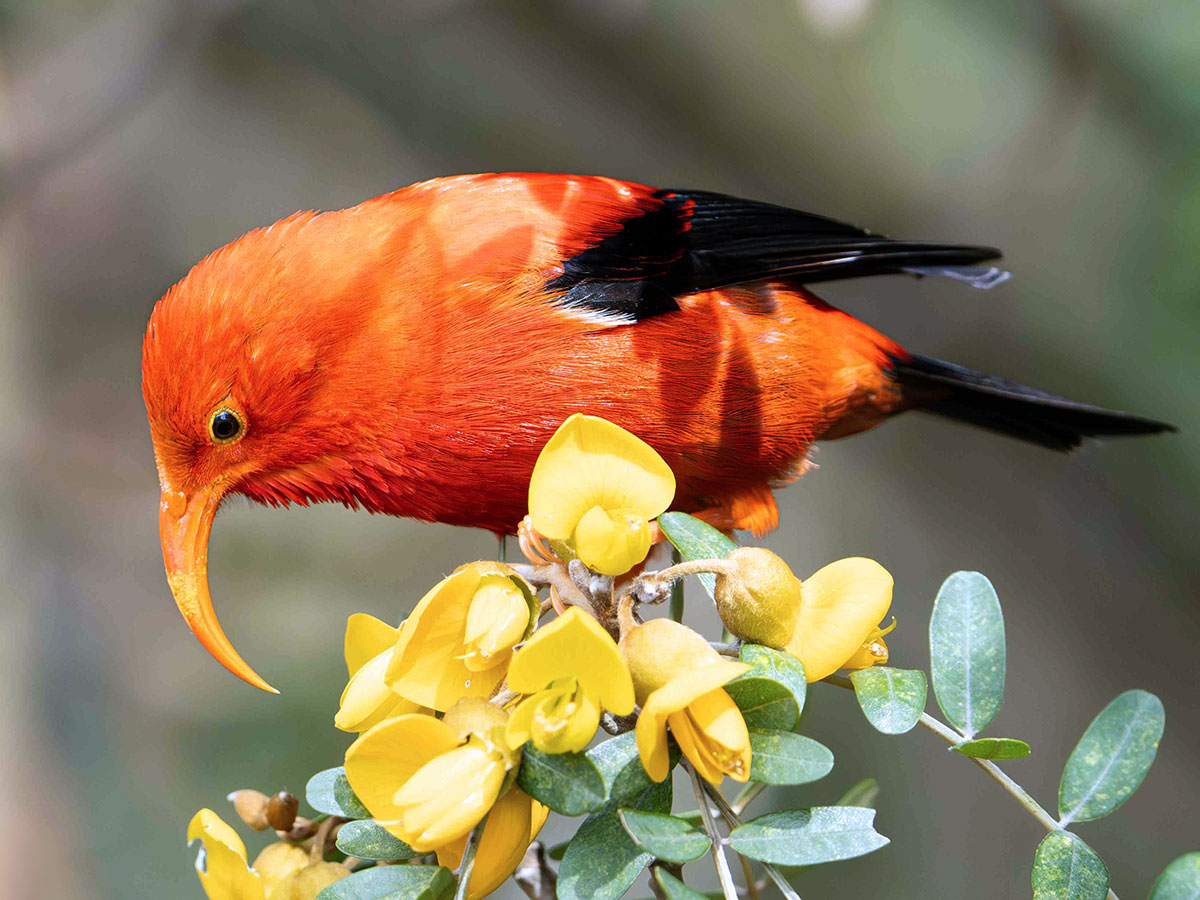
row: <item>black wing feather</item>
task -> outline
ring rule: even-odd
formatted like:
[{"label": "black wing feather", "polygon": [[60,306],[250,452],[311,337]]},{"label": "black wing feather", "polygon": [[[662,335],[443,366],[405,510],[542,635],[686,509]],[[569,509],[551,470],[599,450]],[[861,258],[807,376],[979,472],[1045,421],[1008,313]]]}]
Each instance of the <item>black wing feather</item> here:
[{"label": "black wing feather", "polygon": [[833,219],[769,204],[704,191],[660,190],[654,195],[661,205],[627,220],[620,229],[563,263],[563,273],[547,284],[548,291],[561,292],[561,303],[625,321],[634,321],[677,309],[674,297],[769,278],[787,278],[803,283],[928,269],[927,275],[1000,257],[994,248],[913,241],[894,241]]}]

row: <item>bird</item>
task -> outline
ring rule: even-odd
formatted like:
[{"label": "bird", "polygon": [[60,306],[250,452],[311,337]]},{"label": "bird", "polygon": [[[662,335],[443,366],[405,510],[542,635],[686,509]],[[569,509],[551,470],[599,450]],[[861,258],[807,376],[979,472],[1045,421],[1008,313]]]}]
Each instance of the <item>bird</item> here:
[{"label": "bird", "polygon": [[156,303],[143,336],[142,385],[160,484],[160,533],[168,583],[185,621],[214,658],[249,684],[273,690],[237,653],[215,615],[207,581],[207,548],[215,511],[230,494],[273,506],[331,501],[373,512],[512,533],[526,512],[529,479],[539,451],[560,424],[576,411],[601,416],[634,433],[659,452],[677,476],[674,510],[705,513],[721,527],[764,533],[779,524],[773,493],[806,471],[811,445],[859,433],[914,408],[1064,452],[1090,437],[1151,434],[1173,429],[1166,423],[1090,405],[907,350],[867,324],[820,299],[809,286],[832,280],[889,275],[946,277],[987,289],[1007,279],[991,247],[888,238],[820,215],[707,191],[664,189],[597,176],[510,173],[451,176],[421,182],[340,211],[304,211],[246,234],[202,259]]}]

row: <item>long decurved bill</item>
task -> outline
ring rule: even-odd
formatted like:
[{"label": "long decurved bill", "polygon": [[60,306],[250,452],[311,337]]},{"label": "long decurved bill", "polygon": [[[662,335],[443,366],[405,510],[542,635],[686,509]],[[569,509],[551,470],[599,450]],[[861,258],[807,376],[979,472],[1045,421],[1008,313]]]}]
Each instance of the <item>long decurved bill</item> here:
[{"label": "long decurved bill", "polygon": [[160,533],[167,578],[179,610],[194,634],[211,655],[231,672],[250,684],[267,691],[278,693],[243,660],[224,633],[213,607],[207,583],[207,552],[212,523],[221,498],[221,491],[214,489],[204,489],[190,496],[164,487],[161,497],[160,514]]}]

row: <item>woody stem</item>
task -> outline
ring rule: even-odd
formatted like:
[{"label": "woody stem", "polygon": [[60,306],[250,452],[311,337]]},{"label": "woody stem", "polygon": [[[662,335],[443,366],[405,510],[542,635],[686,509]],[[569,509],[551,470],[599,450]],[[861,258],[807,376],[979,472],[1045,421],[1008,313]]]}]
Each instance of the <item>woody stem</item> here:
[{"label": "woody stem", "polygon": [[725,900],[738,900],[737,890],[724,850],[723,839],[716,827],[708,797],[695,769],[686,760],[682,763],[690,776],[705,829],[711,841],[711,851]]}]

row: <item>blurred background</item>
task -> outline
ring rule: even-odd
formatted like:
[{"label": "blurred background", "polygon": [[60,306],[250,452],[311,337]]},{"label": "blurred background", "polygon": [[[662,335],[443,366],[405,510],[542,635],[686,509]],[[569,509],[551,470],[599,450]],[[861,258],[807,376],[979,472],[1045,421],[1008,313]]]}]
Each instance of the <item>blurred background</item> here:
[{"label": "blurred background", "polygon": [[[658,185],[709,188],[822,212],[892,235],[1002,246],[1016,279],[987,294],[947,282],[880,279],[827,286],[821,293],[915,350],[1181,426],[1180,435],[1103,443],[1066,457],[915,414],[816,453],[820,468],[781,495],[784,525],[768,542],[804,575],[838,556],[872,555],[896,575],[894,664],[927,668],[927,619],[938,584],[954,569],[977,568],[993,578],[1005,610],[1009,645],[1008,699],[990,732],[1028,739],[1034,755],[1006,768],[1051,809],[1062,764],[1084,726],[1120,690],[1141,686],[1164,698],[1168,730],[1145,786],[1115,816],[1077,829],[1106,859],[1121,897],[1145,896],[1154,875],[1177,854],[1200,847],[1196,658],[1200,639],[1197,251],[1200,241],[1200,6],[1193,3],[1115,4],[1092,0],[908,0],[482,2],[475,0],[401,2],[10,0],[0,7],[0,146],[4,162],[0,218],[0,491],[0,642],[4,671],[0,702],[0,882],[13,898],[201,898],[183,834],[189,817],[239,787],[301,790],[309,773],[338,763],[349,738],[331,727],[345,672],[339,643],[347,614],[362,610],[397,621],[435,580],[461,562],[496,553],[491,535],[322,508],[282,512],[231,502],[216,527],[209,568],[221,618],[241,652],[283,692],[273,698],[237,682],[205,654],[179,618],[164,580],[157,533],[157,484],[139,388],[140,335],[155,300],[208,250],[300,208],[339,208],[418,180],[451,173],[517,170],[599,173]],[[837,754],[834,774],[785,798],[793,803],[829,803],[864,776],[880,780],[878,826],[893,842],[868,858],[805,871],[797,884],[805,898],[1025,897],[1039,826],[993,783],[923,730],[892,739],[874,734],[848,694],[818,685],[803,727]]]}]

